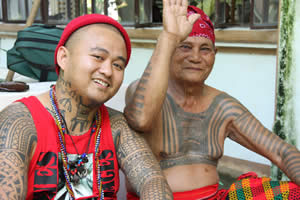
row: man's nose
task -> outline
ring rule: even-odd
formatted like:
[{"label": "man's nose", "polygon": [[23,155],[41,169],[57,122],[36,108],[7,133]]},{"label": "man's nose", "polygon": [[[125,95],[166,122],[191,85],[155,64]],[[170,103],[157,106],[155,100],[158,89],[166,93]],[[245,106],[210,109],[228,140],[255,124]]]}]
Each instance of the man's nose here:
[{"label": "man's nose", "polygon": [[201,62],[202,59],[201,54],[198,50],[194,50],[193,49],[192,54],[190,57],[190,61],[196,63]]},{"label": "man's nose", "polygon": [[105,61],[100,64],[98,71],[103,74],[107,77],[111,77],[112,73],[112,62],[108,59],[105,60]]}]

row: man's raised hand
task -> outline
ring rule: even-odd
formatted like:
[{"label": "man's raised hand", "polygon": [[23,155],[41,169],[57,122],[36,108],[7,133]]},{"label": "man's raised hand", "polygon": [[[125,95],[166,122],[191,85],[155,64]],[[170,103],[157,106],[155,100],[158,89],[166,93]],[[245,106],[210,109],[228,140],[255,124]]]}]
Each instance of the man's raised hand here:
[{"label": "man's raised hand", "polygon": [[188,0],[163,0],[163,23],[164,31],[175,36],[181,41],[185,39],[188,36],[192,29],[194,22],[201,16],[198,14],[193,14],[188,17],[187,18],[187,14]]}]

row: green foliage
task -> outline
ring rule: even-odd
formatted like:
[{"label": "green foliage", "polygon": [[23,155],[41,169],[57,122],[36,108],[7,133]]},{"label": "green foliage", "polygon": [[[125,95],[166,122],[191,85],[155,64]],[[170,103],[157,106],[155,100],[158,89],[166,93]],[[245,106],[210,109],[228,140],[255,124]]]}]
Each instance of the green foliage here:
[{"label": "green foliage", "polygon": [[199,2],[199,0],[190,0],[189,3],[189,5],[197,6]]},{"label": "green foliage", "polygon": [[[293,145],[296,145],[295,135],[295,121],[293,109],[293,102],[292,100],[294,92],[293,79],[294,63],[293,65],[294,59],[293,48],[292,44],[294,40],[295,12],[295,4],[294,0],[282,0],[281,6],[280,17],[280,30],[278,64],[277,96],[276,113],[276,117],[273,129],[274,132],[281,138]],[[279,168],[273,165],[272,168],[272,177],[281,180],[286,180],[287,178]]]}]

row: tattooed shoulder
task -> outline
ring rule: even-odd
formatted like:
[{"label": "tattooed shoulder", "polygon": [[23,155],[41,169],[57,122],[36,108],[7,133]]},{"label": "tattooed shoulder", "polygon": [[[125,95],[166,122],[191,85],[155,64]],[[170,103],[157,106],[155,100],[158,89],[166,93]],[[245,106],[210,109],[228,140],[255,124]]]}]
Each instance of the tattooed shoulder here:
[{"label": "tattooed shoulder", "polygon": [[120,136],[123,131],[124,133],[124,129],[128,128],[128,126],[123,114],[123,113],[114,109],[107,107],[111,128],[113,139],[116,146],[119,144]]},{"label": "tattooed shoulder", "polygon": [[208,110],[209,111],[212,113],[218,114],[225,113],[225,115],[223,115],[233,119],[234,119],[238,117],[244,113],[248,111],[237,99],[224,92],[221,93],[215,97],[210,106]]},{"label": "tattooed shoulder", "polygon": [[14,103],[4,109],[0,114],[0,161],[1,165],[0,176],[0,184],[2,189],[0,189],[0,193],[1,198],[6,199],[25,199],[27,188],[27,173],[30,160],[30,156],[34,145],[37,141],[37,137],[35,128],[33,120],[29,111],[24,104],[20,103]]},{"label": "tattooed shoulder", "polygon": [[36,129],[30,112],[27,108],[23,103],[18,102],[10,105],[0,112],[0,150],[7,149],[11,149],[20,151],[21,153],[28,154],[30,153],[30,148],[33,143],[37,141]]}]

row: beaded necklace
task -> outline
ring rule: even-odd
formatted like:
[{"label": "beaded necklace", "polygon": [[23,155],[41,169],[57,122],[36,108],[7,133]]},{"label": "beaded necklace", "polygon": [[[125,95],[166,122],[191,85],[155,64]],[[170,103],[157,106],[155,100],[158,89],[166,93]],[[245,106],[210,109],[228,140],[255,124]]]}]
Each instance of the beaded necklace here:
[{"label": "beaded necklace", "polygon": [[[90,133],[88,143],[86,147],[85,151],[81,156],[72,137],[69,133],[70,133],[66,125],[66,124],[65,120],[63,116],[60,116],[65,126],[65,130],[64,134],[68,134],[76,151],[77,155],[79,155],[76,160],[72,161],[69,161],[69,167],[70,165],[69,172],[70,180],[76,185],[79,183],[80,179],[81,179],[87,176],[87,171],[85,167],[85,165],[88,161],[87,152],[88,152],[90,143],[92,136],[96,129],[96,124],[97,123],[93,122],[92,129]],[[54,96],[55,98],[55,93]]]},{"label": "beaded necklace", "polygon": [[[74,163],[69,161],[67,155],[65,144],[65,140],[64,136],[66,131],[66,126],[62,119],[63,119],[58,107],[56,95],[55,90],[55,85],[50,89],[49,94],[50,98],[52,107],[55,112],[55,121],[57,126],[59,130],[57,135],[59,146],[60,154],[63,165],[63,170],[64,176],[66,180],[66,187],[70,195],[70,200],[75,200],[75,195],[72,186],[71,182],[75,182],[70,178],[73,177],[74,179],[74,174],[77,173],[78,168],[82,167],[83,164],[87,162],[86,152],[77,160],[77,166],[75,171],[74,167]],[[96,122],[93,127],[92,131],[96,132],[95,137],[95,160],[96,180],[98,189],[100,197],[100,200],[104,200],[104,191],[102,190],[102,186],[101,173],[99,161],[100,153],[101,126],[101,114],[99,110],[96,114]]]}]

